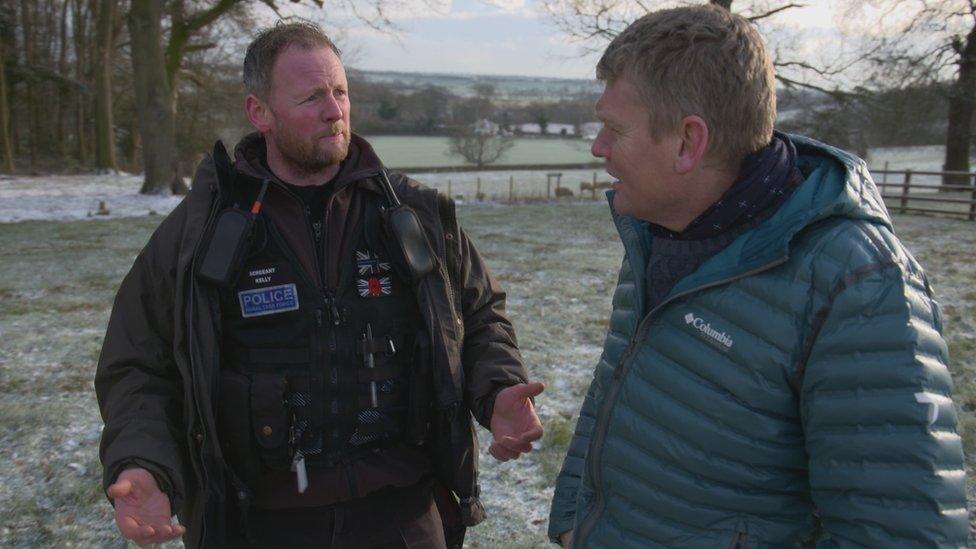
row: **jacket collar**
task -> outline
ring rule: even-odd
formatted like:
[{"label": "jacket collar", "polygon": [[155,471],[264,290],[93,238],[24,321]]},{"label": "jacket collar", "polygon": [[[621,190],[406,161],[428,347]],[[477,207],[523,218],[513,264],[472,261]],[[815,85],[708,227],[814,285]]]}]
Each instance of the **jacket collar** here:
[{"label": "jacket collar", "polygon": [[[364,180],[363,187],[376,192],[381,192],[380,187],[372,182],[372,178],[378,175],[384,168],[382,163],[370,144],[363,138],[354,132],[351,136],[348,155],[341,164],[340,169],[332,183],[338,187]],[[258,179],[270,179],[279,183],[284,182],[267,168],[265,138],[260,134],[255,132],[244,137],[237,145],[234,152],[235,160],[235,167],[240,173]]]},{"label": "jacket collar", "polygon": [[[793,194],[769,219],[741,235],[728,246],[704,263],[694,272],[677,283],[669,295],[761,270],[765,266],[787,260],[795,237],[806,227],[830,218],[844,218],[868,221],[891,228],[891,221],[880,194],[863,161],[849,153],[808,138],[790,135],[798,153],[797,166],[805,177]],[[607,193],[613,217],[624,246],[635,280],[643,297],[644,271],[650,251],[651,241],[646,222],[616,213],[612,206],[614,190]]]}]

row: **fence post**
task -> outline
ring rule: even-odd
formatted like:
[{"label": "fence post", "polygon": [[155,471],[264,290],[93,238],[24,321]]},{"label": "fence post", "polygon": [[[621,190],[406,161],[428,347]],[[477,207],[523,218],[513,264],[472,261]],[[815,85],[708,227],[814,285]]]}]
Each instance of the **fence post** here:
[{"label": "fence post", "polygon": [[597,176],[597,172],[595,171],[593,172],[592,181],[592,185],[591,189],[592,197],[593,200],[596,200],[596,196]]},{"label": "fence post", "polygon": [[551,178],[547,177],[547,195],[546,193],[547,200],[551,200],[551,189],[550,191],[551,183]]},{"label": "fence post", "polygon": [[907,210],[908,198],[910,189],[911,181],[912,170],[908,168],[905,173],[902,190],[902,194],[900,204],[900,209],[901,213],[905,214]]},{"label": "fence post", "polygon": [[447,182],[447,193],[449,198],[453,199],[454,197],[452,193],[452,183],[450,177]]},{"label": "fence post", "polygon": [[968,218],[970,222],[976,220],[976,174],[974,174],[973,183],[973,189],[971,192],[971,200],[969,208],[969,213]]},{"label": "fence post", "polygon": [[510,174],[509,185],[509,202],[514,202],[514,176]]},{"label": "fence post", "polygon": [[482,199],[481,184],[481,180],[480,176],[478,177],[477,178],[477,183],[476,200],[481,201]]},{"label": "fence post", "polygon": [[[886,160],[884,164],[884,171],[882,175],[882,184],[886,184],[887,183],[887,179],[889,166],[889,161]],[[886,187],[882,187],[883,190]]]}]

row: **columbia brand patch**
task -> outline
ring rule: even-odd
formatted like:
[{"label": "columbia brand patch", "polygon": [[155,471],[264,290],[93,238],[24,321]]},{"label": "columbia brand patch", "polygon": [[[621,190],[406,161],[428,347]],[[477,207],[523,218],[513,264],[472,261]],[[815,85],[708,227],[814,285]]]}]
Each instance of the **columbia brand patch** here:
[{"label": "columbia brand patch", "polygon": [[242,317],[246,318],[280,313],[299,309],[297,290],[296,285],[293,283],[238,292],[239,301]]},{"label": "columbia brand patch", "polygon": [[391,267],[390,263],[379,258],[379,256],[369,250],[355,251],[357,269],[360,276],[378,275],[389,271]]},{"label": "columbia brand patch", "polygon": [[368,298],[392,295],[392,283],[391,276],[376,276],[365,278],[361,278],[357,280],[357,288],[358,292],[361,297]]},{"label": "columbia brand patch", "polygon": [[734,343],[733,339],[725,332],[712,328],[711,324],[701,317],[689,312],[684,317],[685,323],[695,329],[704,337],[706,341],[723,351],[728,351],[733,347]]}]

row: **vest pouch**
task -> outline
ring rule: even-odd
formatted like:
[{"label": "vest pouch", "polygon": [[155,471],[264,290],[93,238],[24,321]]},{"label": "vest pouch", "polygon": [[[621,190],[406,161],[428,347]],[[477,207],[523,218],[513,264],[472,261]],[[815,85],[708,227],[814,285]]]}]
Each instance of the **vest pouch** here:
[{"label": "vest pouch", "polygon": [[220,374],[217,416],[219,440],[226,460],[231,468],[246,485],[252,482],[260,472],[260,458],[251,436],[252,430],[249,411],[250,405],[251,381],[248,376],[238,371],[223,369]]},{"label": "vest pouch", "polygon": [[252,434],[260,450],[260,454],[265,464],[274,469],[287,468],[290,462],[290,458],[288,444],[290,431],[289,416],[285,401],[286,392],[288,383],[286,377],[279,373],[252,373],[251,377],[250,394],[250,414]]},{"label": "vest pouch", "polygon": [[436,268],[434,252],[427,238],[417,214],[409,206],[401,205],[384,211],[384,225],[388,235],[393,244],[395,259],[397,263],[405,267],[410,280],[416,283]]},{"label": "vest pouch", "polygon": [[433,401],[432,374],[430,366],[431,356],[429,349],[429,339],[425,331],[421,331],[415,340],[411,352],[411,361],[408,385],[408,405],[406,417],[406,439],[415,444],[422,444],[427,438],[429,430],[430,410]]}]

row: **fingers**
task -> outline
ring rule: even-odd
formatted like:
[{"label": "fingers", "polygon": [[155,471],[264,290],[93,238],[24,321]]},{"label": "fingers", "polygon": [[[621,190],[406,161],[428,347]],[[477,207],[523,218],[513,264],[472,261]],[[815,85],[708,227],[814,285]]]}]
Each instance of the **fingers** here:
[{"label": "fingers", "polygon": [[121,480],[109,486],[106,491],[108,496],[113,499],[124,497],[128,495],[132,492],[133,486],[132,482],[129,480]]},{"label": "fingers", "polygon": [[537,440],[541,438],[544,432],[543,427],[539,424],[526,431],[520,436],[520,440],[531,445],[531,442]]},{"label": "fingers", "polygon": [[532,441],[538,439],[541,434],[541,428],[538,436],[524,436],[517,438],[510,436],[505,436],[500,439],[495,439],[492,443],[489,449],[489,453],[494,457],[500,461],[507,461],[513,459],[518,459],[522,454],[532,451]]},{"label": "fingers", "polygon": [[513,386],[517,396],[521,398],[531,398],[537,396],[543,392],[545,387],[542,382],[533,382]]},{"label": "fingers", "polygon": [[519,453],[525,453],[532,450],[531,440],[526,440],[521,437],[517,439],[510,436],[505,436],[498,440],[495,440],[493,444],[501,446],[507,450]]},{"label": "fingers", "polygon": [[155,527],[156,534],[143,540],[133,540],[141,545],[162,543],[176,538],[182,535],[186,530],[180,525],[172,525],[168,524]]},{"label": "fingers", "polygon": [[155,529],[148,525],[140,524],[134,517],[126,515],[120,515],[116,514],[116,521],[119,531],[123,536],[139,543],[139,540],[151,538],[156,533]]},{"label": "fingers", "polygon": [[503,462],[518,458],[520,453],[509,450],[498,444],[493,443],[489,448],[489,454],[496,458],[499,461]]},{"label": "fingers", "polygon": [[158,524],[152,525],[139,523],[133,516],[117,516],[117,523],[120,533],[125,537],[130,539],[139,546],[161,543],[174,539],[183,535],[186,531],[184,526],[177,524]]}]

